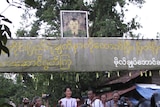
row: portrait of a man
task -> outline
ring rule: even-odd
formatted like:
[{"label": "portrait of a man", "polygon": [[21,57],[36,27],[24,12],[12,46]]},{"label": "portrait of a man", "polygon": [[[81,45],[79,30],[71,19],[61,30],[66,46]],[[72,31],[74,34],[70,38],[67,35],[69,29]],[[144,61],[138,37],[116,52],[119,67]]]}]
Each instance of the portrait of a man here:
[{"label": "portrait of a man", "polygon": [[87,20],[88,22],[87,12],[85,11],[61,11],[61,37],[88,37],[88,24]]}]

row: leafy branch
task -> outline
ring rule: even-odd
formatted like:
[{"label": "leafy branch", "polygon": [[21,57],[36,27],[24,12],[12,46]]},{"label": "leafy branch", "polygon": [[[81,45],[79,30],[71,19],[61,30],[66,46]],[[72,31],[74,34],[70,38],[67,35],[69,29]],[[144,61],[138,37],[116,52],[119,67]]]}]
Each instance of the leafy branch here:
[{"label": "leafy branch", "polygon": [[[7,44],[7,40],[8,38],[7,37],[11,38],[11,32],[8,26],[4,24],[1,24],[0,22],[0,56],[2,52],[2,51],[6,53],[6,55],[7,53],[9,58],[10,54],[9,50],[6,45]],[[9,19],[2,15],[0,15],[0,21],[3,21],[8,23],[12,23]]]}]

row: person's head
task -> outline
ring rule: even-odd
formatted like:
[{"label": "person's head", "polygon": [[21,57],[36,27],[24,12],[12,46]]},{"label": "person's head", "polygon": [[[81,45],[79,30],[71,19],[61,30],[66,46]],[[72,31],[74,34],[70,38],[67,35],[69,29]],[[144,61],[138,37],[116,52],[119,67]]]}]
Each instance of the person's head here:
[{"label": "person's head", "polygon": [[107,95],[106,94],[102,94],[101,97],[100,97],[102,102],[105,103],[107,100]]},{"label": "person's head", "polygon": [[114,101],[117,102],[119,100],[120,96],[118,92],[116,91],[114,91],[112,96]]},{"label": "person's head", "polygon": [[95,91],[93,89],[89,89],[87,93],[89,99],[92,100],[95,96]]},{"label": "person's head", "polygon": [[71,33],[75,35],[79,34],[78,33],[79,27],[79,23],[77,19],[76,18],[72,18],[69,23],[68,25],[70,29],[72,32]]},{"label": "person's head", "polygon": [[30,102],[28,98],[23,98],[22,101],[23,104],[26,105],[30,103],[28,102]]},{"label": "person's head", "polygon": [[64,92],[66,97],[69,98],[72,96],[72,91],[70,86],[66,86],[68,87],[65,87]]},{"label": "person's head", "polygon": [[38,96],[37,96],[33,98],[33,103],[35,106],[36,107],[40,107],[42,104],[42,98]]}]

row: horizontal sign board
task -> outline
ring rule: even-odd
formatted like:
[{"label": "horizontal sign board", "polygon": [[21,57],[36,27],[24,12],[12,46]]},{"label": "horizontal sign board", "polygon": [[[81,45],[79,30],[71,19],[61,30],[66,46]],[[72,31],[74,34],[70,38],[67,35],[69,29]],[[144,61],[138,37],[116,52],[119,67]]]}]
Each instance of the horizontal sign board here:
[{"label": "horizontal sign board", "polygon": [[58,39],[49,39],[51,40],[43,39],[30,39],[8,40],[7,46],[10,51],[10,57],[3,53],[1,54],[0,59],[0,72],[57,72],[61,71],[82,72],[91,72],[104,71],[137,70],[141,70],[160,69],[160,44],[159,40],[130,40],[120,39],[98,38],[62,38]]}]

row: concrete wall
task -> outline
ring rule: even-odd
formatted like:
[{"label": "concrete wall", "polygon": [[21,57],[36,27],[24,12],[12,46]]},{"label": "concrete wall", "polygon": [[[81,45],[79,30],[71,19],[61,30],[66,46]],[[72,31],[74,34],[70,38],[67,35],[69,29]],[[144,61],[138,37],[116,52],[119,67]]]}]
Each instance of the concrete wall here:
[{"label": "concrete wall", "polygon": [[0,57],[0,72],[56,72],[63,71],[82,72],[101,71],[105,71],[128,70],[143,70],[156,69],[160,69],[160,44],[159,40],[127,40],[121,39],[99,38],[62,38],[60,39],[53,39],[49,40],[43,39],[30,39],[8,40],[7,47],[9,48],[11,56],[9,57],[3,53]]}]

